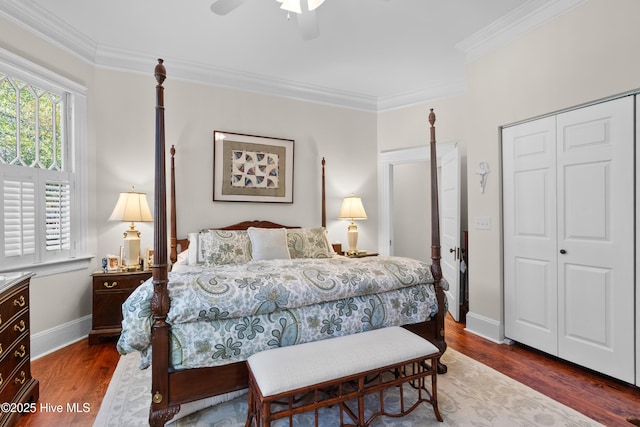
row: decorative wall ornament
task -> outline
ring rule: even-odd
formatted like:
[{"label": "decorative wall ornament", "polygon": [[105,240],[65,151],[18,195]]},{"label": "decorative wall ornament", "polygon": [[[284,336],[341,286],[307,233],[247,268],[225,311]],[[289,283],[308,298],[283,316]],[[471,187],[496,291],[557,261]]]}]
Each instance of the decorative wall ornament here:
[{"label": "decorative wall ornament", "polygon": [[478,171],[475,173],[479,176],[480,184],[480,191],[483,195],[485,191],[485,187],[488,175],[490,171],[488,162],[484,161],[480,162]]}]

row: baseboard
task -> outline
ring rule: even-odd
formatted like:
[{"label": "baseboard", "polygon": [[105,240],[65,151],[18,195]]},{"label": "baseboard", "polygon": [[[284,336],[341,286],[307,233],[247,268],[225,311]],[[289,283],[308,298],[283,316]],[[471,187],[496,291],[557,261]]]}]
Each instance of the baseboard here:
[{"label": "baseboard", "polygon": [[74,320],[47,330],[40,332],[31,335],[31,359],[34,360],[46,355],[86,337],[91,329],[92,319],[92,315],[88,315]]},{"label": "baseboard", "polygon": [[502,323],[498,321],[470,312],[466,313],[466,326],[465,331],[469,332],[494,342],[501,344],[504,342],[504,328]]}]

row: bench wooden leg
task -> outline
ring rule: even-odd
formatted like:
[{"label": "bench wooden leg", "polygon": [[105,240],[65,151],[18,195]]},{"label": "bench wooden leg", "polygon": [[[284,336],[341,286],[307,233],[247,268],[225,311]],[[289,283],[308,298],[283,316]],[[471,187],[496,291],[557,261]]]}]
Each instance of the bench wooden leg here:
[{"label": "bench wooden leg", "polygon": [[[432,404],[434,411],[434,413],[438,421],[443,422],[443,418],[439,411],[437,397],[437,374],[435,371],[431,376],[431,396]],[[437,370],[437,367],[439,363],[439,357],[431,360],[432,368],[434,368]],[[435,368],[434,364],[436,365]]]}]

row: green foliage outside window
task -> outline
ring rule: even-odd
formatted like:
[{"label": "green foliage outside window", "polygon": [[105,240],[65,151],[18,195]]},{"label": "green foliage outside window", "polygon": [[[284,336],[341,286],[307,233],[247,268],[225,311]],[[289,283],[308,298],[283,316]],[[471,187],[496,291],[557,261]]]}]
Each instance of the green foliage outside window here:
[{"label": "green foliage outside window", "polygon": [[0,162],[10,164],[50,170],[63,170],[63,107],[62,99],[57,95],[7,76],[0,74]]}]

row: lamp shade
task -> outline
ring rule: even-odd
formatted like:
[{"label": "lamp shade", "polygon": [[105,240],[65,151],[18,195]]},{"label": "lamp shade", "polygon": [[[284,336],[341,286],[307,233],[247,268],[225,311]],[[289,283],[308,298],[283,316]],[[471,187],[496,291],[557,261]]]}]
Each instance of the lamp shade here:
[{"label": "lamp shade", "polygon": [[136,222],[152,222],[153,220],[145,193],[136,192],[132,190],[131,192],[126,192],[120,193],[119,198],[113,211],[109,219],[111,221]]},{"label": "lamp shade", "polygon": [[338,219],[349,220],[357,220],[368,219],[365,211],[360,197],[356,197],[352,195],[344,198],[343,202]]}]

